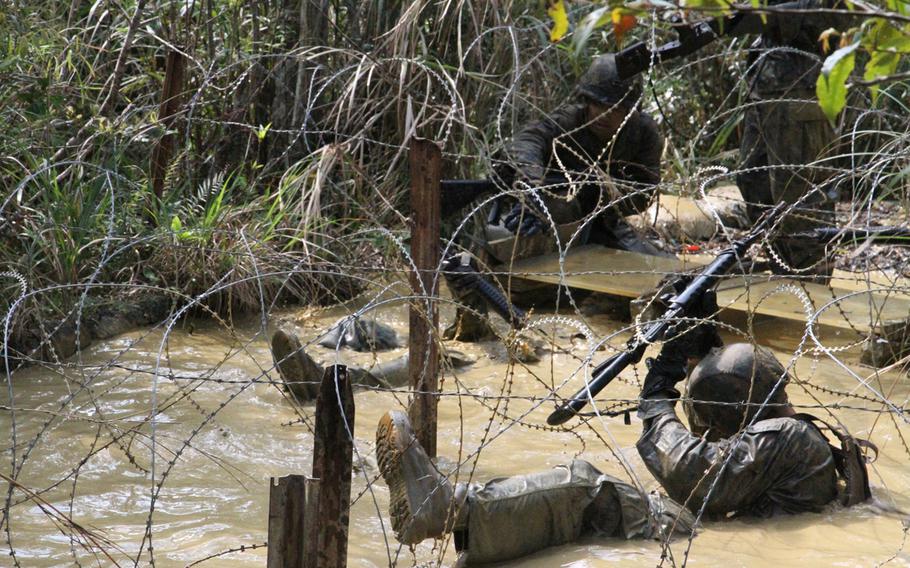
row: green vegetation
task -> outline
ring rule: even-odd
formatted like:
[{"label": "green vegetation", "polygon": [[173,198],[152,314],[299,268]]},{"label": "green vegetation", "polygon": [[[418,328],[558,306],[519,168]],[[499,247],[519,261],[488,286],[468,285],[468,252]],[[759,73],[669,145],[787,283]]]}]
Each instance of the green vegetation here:
[{"label": "green vegetation", "polygon": [[[610,13],[602,3],[560,2],[567,40],[551,43],[552,21],[544,2],[430,2],[336,0],[320,2],[207,0],[200,2],[72,0],[69,5],[22,0],[0,8],[0,207],[0,270],[22,274],[32,292],[25,308],[66,316],[81,297],[107,294],[105,284],[154,286],[195,298],[220,312],[254,310],[275,301],[334,302],[357,292],[377,267],[393,271],[403,266],[393,236],[406,233],[406,140],[416,135],[440,141],[445,151],[444,177],[483,177],[516,126],[570,99],[574,81],[594,54],[617,49],[616,34],[665,41],[673,35],[667,26],[629,25],[632,12]],[[702,164],[734,166],[744,88],[745,42],[725,39],[688,60],[667,65],[650,75],[643,106],[663,124],[668,138],[668,189],[691,190],[693,175]],[[905,82],[878,83],[875,102],[867,95],[858,105],[888,111],[866,116],[869,135],[855,143],[906,131]],[[853,32],[865,51],[894,43],[894,33],[874,23]],[[902,192],[901,157],[881,167],[886,185]],[[17,279],[0,279],[2,306],[8,309],[20,293]],[[902,64],[889,55],[874,55],[871,67],[899,75]]]}]

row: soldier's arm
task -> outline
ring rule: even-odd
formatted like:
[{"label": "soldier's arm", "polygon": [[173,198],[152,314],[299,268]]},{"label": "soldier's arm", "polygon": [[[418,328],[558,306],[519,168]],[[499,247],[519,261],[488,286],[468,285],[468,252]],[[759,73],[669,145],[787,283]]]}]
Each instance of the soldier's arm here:
[{"label": "soldier's arm", "polygon": [[647,404],[643,405],[650,415],[645,418],[643,433],[637,445],[639,453],[647,467],[672,498],[693,511],[699,511],[710,491],[706,512],[711,515],[745,510],[758,501],[775,482],[781,473],[775,459],[777,447],[773,434],[745,432],[737,441],[709,442],[691,433],[679,420],[670,402],[654,400],[655,404],[649,409]]},{"label": "soldier's arm", "polygon": [[578,109],[574,106],[568,106],[556,111],[549,117],[525,126],[514,138],[508,148],[506,156],[510,167],[518,177],[522,177],[532,183],[540,183],[544,179],[545,171],[550,159],[554,139],[578,127],[577,121]]},{"label": "soldier's arm", "polygon": [[612,177],[620,181],[629,182],[629,187],[624,191],[626,195],[621,204],[624,213],[629,214],[640,213],[646,209],[650,203],[661,179],[661,160],[664,144],[664,140],[656,123],[649,116],[641,114],[639,120],[641,134],[637,143],[636,151],[630,161],[611,163],[610,172]]}]

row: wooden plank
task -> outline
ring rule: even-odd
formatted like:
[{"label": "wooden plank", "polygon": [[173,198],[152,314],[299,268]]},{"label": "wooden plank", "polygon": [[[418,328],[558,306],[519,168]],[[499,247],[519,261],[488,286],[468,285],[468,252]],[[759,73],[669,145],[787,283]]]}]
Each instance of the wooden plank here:
[{"label": "wooden plank", "polygon": [[[806,291],[816,311],[837,297],[839,305],[830,307],[820,314],[817,321],[821,325],[844,330],[855,330],[863,333],[876,332],[883,326],[907,321],[910,316],[910,295],[905,291],[888,294],[814,284],[801,284],[796,281],[777,277],[732,275],[718,286],[718,302],[721,308],[764,315],[800,322],[806,322],[805,308],[799,298],[791,292],[771,293],[783,285],[792,285]],[[512,266],[512,277],[635,298],[654,289],[665,276],[699,268],[711,260],[704,255],[690,256],[679,259],[650,256],[611,249],[598,245],[589,245],[574,249],[567,254],[561,274],[558,255],[549,255],[517,261]]]},{"label": "wooden plank", "polygon": [[553,284],[562,284],[575,288],[606,293],[630,298],[634,298],[649,290],[653,290],[664,277],[692,269],[706,264],[703,260],[689,257],[682,259],[652,256],[612,249],[599,245],[587,245],[570,250],[560,273],[559,255],[553,254],[515,261],[511,267],[511,277]]},{"label": "wooden plank", "polygon": [[[316,408],[313,477],[319,480],[317,519],[315,526],[308,536],[307,553],[307,566],[323,568],[344,568],[346,564],[353,450],[353,440],[355,409],[351,385],[346,367],[342,365],[334,365],[326,369],[321,383]],[[309,544],[315,544],[312,550]]]},{"label": "wooden plank", "polygon": [[437,342],[438,330],[438,307],[434,299],[438,293],[438,274],[441,213],[440,197],[441,151],[438,145],[428,140],[416,138],[411,141],[409,156],[411,183],[411,255],[417,272],[411,274],[411,284],[414,295],[421,299],[411,302],[409,312],[409,342],[410,384],[414,392],[409,408],[409,414],[418,440],[429,456],[433,458],[436,454],[437,411],[438,397],[439,358]]},{"label": "wooden plank", "polygon": [[784,278],[756,277],[745,278],[741,276],[727,281],[718,286],[718,303],[722,308],[754,313],[800,322],[806,322],[806,308],[797,294],[787,288],[803,291],[811,303],[813,313],[832,303],[818,314],[816,321],[820,325],[845,330],[854,330],[864,334],[879,329],[883,326],[905,321],[910,317],[910,296],[903,294],[890,295],[834,288],[819,284],[807,283]]}]

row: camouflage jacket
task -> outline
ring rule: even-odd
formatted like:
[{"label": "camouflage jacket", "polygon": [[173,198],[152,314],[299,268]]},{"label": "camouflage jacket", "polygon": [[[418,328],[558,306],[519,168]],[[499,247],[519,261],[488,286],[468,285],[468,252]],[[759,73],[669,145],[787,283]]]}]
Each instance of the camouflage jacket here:
[{"label": "camouflage jacket", "polygon": [[779,513],[816,512],[838,497],[838,478],[833,454],[828,442],[818,429],[804,421],[792,418],[777,418],[762,420],[747,428],[742,435],[716,442],[709,442],[691,433],[678,419],[672,402],[665,400],[643,400],[638,414],[645,419],[645,427],[636,447],[646,466],[661,484],[671,498],[697,513],[707,498],[706,515],[713,517],[732,513],[764,517]]},{"label": "camouflage jacket", "polygon": [[[563,106],[546,119],[528,125],[517,134],[508,148],[505,157],[509,165],[507,176],[518,172],[531,181],[541,183],[548,177],[568,174],[573,180],[596,179],[603,173],[607,173],[621,187],[625,185],[635,190],[656,186],[660,180],[660,162],[663,146],[663,139],[654,120],[640,112],[627,121],[612,144],[600,141],[585,125],[587,121],[583,103]],[[621,206],[627,213],[641,211],[649,204],[653,191],[639,191]]]},{"label": "camouflage jacket", "polygon": [[843,0],[770,0],[769,5],[782,9],[794,10],[792,13],[769,12],[763,21],[759,14],[752,13],[743,18],[740,24],[729,31],[733,35],[760,34],[749,57],[750,68],[749,75],[750,91],[757,96],[780,95],[789,92],[795,97],[801,97],[814,92],[824,54],[820,37],[825,30],[832,28],[843,31],[857,23],[856,16],[826,12],[808,13],[814,9],[846,9]]}]

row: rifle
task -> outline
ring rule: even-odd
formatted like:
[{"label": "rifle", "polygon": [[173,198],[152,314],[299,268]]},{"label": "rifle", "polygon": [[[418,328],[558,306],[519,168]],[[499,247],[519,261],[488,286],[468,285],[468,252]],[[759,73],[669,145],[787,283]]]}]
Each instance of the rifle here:
[{"label": "rifle", "polygon": [[902,227],[883,226],[858,229],[843,229],[835,227],[823,227],[778,237],[778,240],[816,240],[828,244],[842,237],[842,242],[848,243],[871,240],[878,244],[883,244],[903,246],[910,246],[910,229]]},{"label": "rifle", "polygon": [[635,76],[649,68],[652,62],[659,63],[688,55],[708,45],[726,33],[741,21],[743,14],[734,13],[723,17],[692,23],[686,23],[679,20],[671,24],[677,35],[677,39],[658,47],[653,53],[644,42],[638,42],[619,52],[615,58],[618,73],[621,79],[627,79]]},{"label": "rifle", "polygon": [[461,288],[471,288],[480,293],[492,308],[514,329],[521,329],[527,321],[527,313],[513,305],[498,287],[483,278],[474,265],[471,255],[467,253],[462,254],[451,254],[443,261],[443,270],[452,275],[453,283]]},{"label": "rifle", "polygon": [[668,331],[672,333],[678,319],[684,317],[701,299],[704,294],[710,289],[744,256],[748,249],[784,211],[787,204],[781,203],[770,210],[748,235],[736,241],[727,249],[718,254],[714,261],[693,278],[688,276],[684,277],[686,286],[678,294],[669,299],[669,306],[661,317],[650,323],[643,334],[635,336],[628,341],[625,351],[613,356],[597,366],[593,371],[591,381],[578,391],[548,417],[547,423],[554,426],[563,424],[576,414],[627,367],[640,361],[648,345],[667,337]]},{"label": "rifle", "polygon": [[[527,318],[526,312],[513,305],[498,287],[483,278],[472,261],[470,255],[462,255],[451,253],[444,259],[443,270],[453,275],[452,282],[461,287],[472,288],[482,295],[494,310],[515,329],[521,329]],[[441,198],[441,216],[444,218],[453,214],[484,195],[498,190],[499,186],[492,179],[477,179],[473,180],[440,180]]]},{"label": "rifle", "polygon": [[441,217],[445,218],[457,212],[483,195],[494,192],[498,189],[497,183],[490,179],[477,179],[473,180],[440,180],[441,198]]}]

